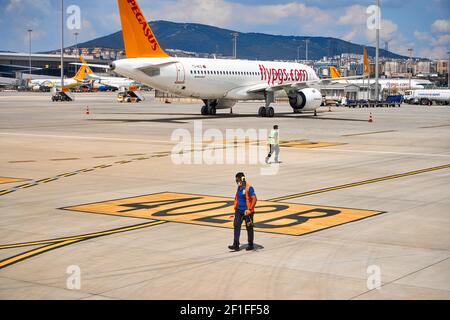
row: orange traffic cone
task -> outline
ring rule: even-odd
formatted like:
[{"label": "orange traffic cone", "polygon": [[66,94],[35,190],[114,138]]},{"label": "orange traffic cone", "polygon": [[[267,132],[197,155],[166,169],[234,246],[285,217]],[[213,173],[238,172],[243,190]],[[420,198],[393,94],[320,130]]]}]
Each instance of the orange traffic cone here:
[{"label": "orange traffic cone", "polygon": [[371,112],[369,118],[368,122],[371,123],[373,122],[373,119],[372,114]]},{"label": "orange traffic cone", "polygon": [[89,115],[90,113],[89,107],[87,105],[86,110],[86,115]]}]

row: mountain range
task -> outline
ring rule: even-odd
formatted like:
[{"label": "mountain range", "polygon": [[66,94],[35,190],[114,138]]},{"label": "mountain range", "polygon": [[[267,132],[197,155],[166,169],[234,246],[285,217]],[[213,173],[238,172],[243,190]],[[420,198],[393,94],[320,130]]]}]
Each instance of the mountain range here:
[{"label": "mountain range", "polygon": [[[308,58],[318,60],[325,56],[332,56],[344,53],[362,54],[364,46],[335,38],[325,37],[287,36],[258,33],[244,33],[202,24],[186,23],[178,23],[166,21],[151,21],[150,24],[160,44],[164,48],[198,53],[217,54],[224,56],[232,56],[233,46],[231,33],[237,32],[237,52],[238,58],[263,60],[286,60],[305,59],[306,51],[305,40],[309,39],[308,52]],[[122,31],[115,33],[78,44],[79,48],[91,48],[95,47],[117,49],[124,49]],[[403,59],[407,57],[380,49],[380,57]],[[375,47],[367,47],[369,56],[375,56]]]}]

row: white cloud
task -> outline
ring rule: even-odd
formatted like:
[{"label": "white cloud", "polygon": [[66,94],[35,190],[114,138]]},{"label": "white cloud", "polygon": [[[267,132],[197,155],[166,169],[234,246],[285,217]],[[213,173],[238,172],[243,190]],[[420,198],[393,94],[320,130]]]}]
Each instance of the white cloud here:
[{"label": "white cloud", "polygon": [[[360,5],[354,5],[347,8],[344,13],[338,20],[338,24],[345,26],[349,26],[351,29],[343,37],[343,39],[349,41],[374,43],[376,39],[376,31],[367,29],[367,23],[368,15],[366,11],[368,7]],[[399,37],[397,24],[390,20],[382,19],[381,21],[380,38],[383,40],[394,40]]]},{"label": "white cloud", "polygon": [[272,25],[285,22],[288,25],[298,24],[298,31],[303,30],[313,31],[322,28],[325,30],[333,20],[331,15],[324,10],[297,2],[290,2],[282,4],[264,5],[249,5],[223,0],[173,0],[169,1],[165,1],[159,6],[147,9],[143,8],[144,12],[150,12],[151,16],[150,20],[156,19],[160,19],[181,22],[192,22],[212,25],[220,27],[233,28],[236,26],[251,26]]},{"label": "white cloud", "polygon": [[431,43],[435,46],[442,46],[446,44],[450,43],[450,34],[445,34],[447,35],[442,35],[435,39],[432,39]]},{"label": "white cloud", "polygon": [[416,30],[414,33],[415,38],[421,41],[429,40],[430,38],[430,37],[429,33],[425,32],[421,32]]},{"label": "white cloud", "polygon": [[432,48],[423,48],[419,50],[418,55],[422,57],[426,57],[432,59],[444,59],[448,57],[447,53],[448,51],[449,50],[445,47],[434,47]]},{"label": "white cloud", "polygon": [[450,20],[437,20],[433,22],[432,26],[432,30],[438,32],[450,32]]}]

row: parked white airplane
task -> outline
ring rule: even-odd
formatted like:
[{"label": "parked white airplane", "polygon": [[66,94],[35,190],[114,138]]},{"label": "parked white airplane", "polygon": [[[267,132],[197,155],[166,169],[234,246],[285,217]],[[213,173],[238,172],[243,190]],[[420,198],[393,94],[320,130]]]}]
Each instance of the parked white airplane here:
[{"label": "parked white airplane", "polygon": [[[61,78],[43,78],[41,79],[37,79],[29,80],[28,85],[30,87],[35,91],[39,91],[43,88],[61,88]],[[83,84],[84,78],[86,71],[86,67],[81,67],[73,78],[64,79],[64,88],[70,88],[79,86]]]},{"label": "parked white airplane", "polygon": [[[331,80],[320,80],[312,68],[304,64],[267,61],[259,61],[191,58],[181,58],[169,57],[160,46],[153,32],[147,22],[136,0],[118,0],[125,48],[127,59],[114,61],[110,68],[119,74],[141,82],[159,90],[168,92],[183,96],[202,99],[205,104],[200,110],[203,115],[216,115],[216,109],[224,109],[233,107],[238,100],[264,100],[266,105],[259,108],[259,116],[274,117],[274,109],[270,105],[274,102],[275,94],[280,92],[285,91],[289,98],[289,102],[294,112],[305,111],[314,111],[319,108],[322,102],[321,91],[310,86]],[[349,77],[341,79],[358,78],[362,77]]]},{"label": "parked white airplane", "polygon": [[[423,89],[432,86],[433,84],[431,81],[422,79],[411,79],[411,84],[409,79],[394,79],[390,78],[388,79],[379,79],[379,83],[381,87],[381,90],[397,90],[418,89]],[[335,67],[331,67],[330,70],[332,78],[337,80],[336,82],[343,83],[356,84],[360,86],[369,84],[368,83],[367,79],[347,80],[338,80],[338,79],[342,77]],[[363,57],[364,63],[364,73],[366,74],[366,78],[369,71],[369,65],[367,51],[364,47],[364,53]],[[373,78],[369,80],[370,85],[374,85],[377,81]]]},{"label": "parked white airplane", "polygon": [[109,69],[109,65],[93,65],[87,64],[83,57],[80,55],[81,64],[76,63],[76,65],[80,65],[86,67],[86,71],[89,77],[92,81],[92,86],[97,89],[101,91],[110,89],[117,90],[121,88],[126,88],[140,86],[137,82],[128,78],[116,77],[100,76],[94,73],[89,66],[95,66],[107,69]]},{"label": "parked white airplane", "polygon": [[[411,79],[411,86],[408,79],[379,79],[379,83],[381,87],[381,90],[406,90],[410,89],[423,89],[432,86],[433,84],[430,80],[416,79]],[[367,85],[367,80],[363,81],[364,80],[349,80],[345,81],[336,81],[339,82],[347,82],[351,84],[363,85]],[[370,85],[374,85],[376,80],[372,78],[370,81]]]}]

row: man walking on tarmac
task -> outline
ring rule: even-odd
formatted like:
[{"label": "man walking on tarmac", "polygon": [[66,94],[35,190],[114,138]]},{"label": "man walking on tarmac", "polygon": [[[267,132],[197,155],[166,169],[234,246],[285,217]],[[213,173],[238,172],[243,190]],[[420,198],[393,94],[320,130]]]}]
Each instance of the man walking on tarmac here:
[{"label": "man walking on tarmac", "polygon": [[254,232],[253,228],[254,218],[254,210],[257,200],[254,188],[247,183],[244,173],[240,172],[236,174],[236,182],[238,186],[236,195],[235,196],[234,207],[235,211],[234,218],[234,243],[228,247],[231,250],[236,251],[240,251],[240,241],[239,243],[242,222],[245,221],[248,238],[248,245],[246,249],[247,251],[254,250]]},{"label": "man walking on tarmac", "polygon": [[279,158],[280,149],[279,146],[279,134],[278,125],[275,125],[271,131],[268,138],[269,149],[270,147],[269,153],[265,160],[267,164],[268,164],[271,157],[274,156],[274,163],[280,163],[278,158]]}]

